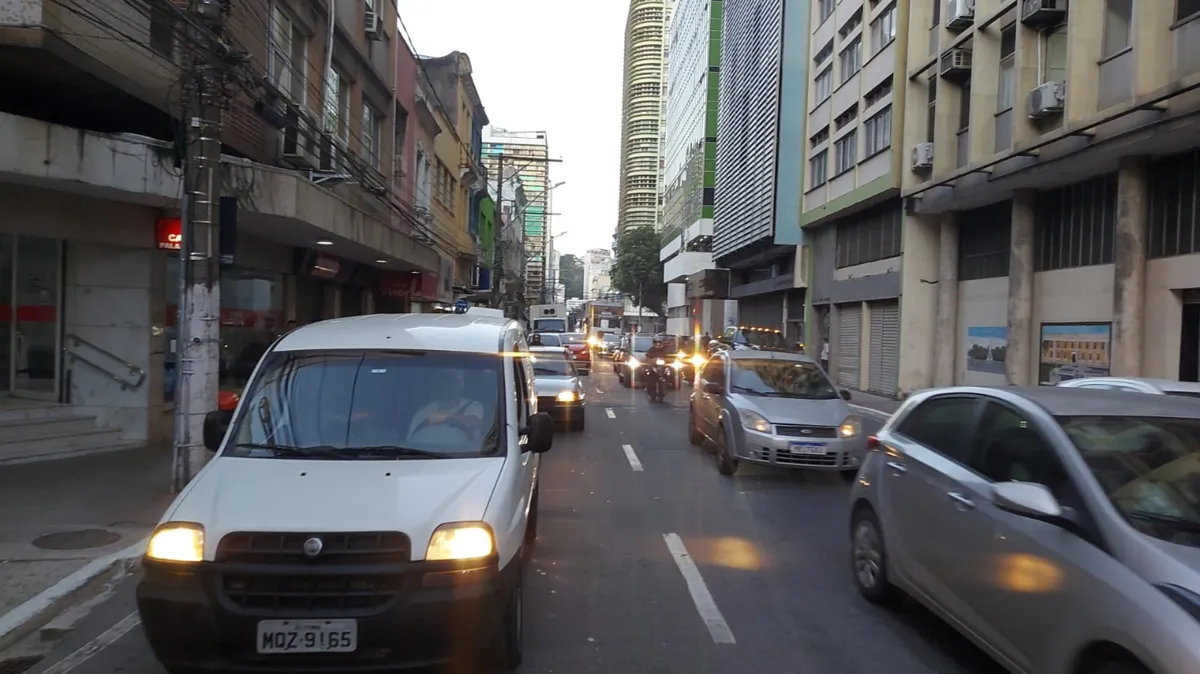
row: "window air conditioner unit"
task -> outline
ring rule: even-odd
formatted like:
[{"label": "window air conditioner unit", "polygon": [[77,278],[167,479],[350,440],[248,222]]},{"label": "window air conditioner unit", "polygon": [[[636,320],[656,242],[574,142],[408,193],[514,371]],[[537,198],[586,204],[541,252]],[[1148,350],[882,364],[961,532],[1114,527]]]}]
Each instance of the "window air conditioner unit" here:
[{"label": "window air conditioner unit", "polygon": [[911,165],[912,170],[917,171],[932,169],[934,161],[934,142],[923,142],[915,145],[912,150]]},{"label": "window air conditioner unit", "polygon": [[960,79],[971,75],[972,53],[969,49],[961,48],[952,48],[943,53],[939,60],[939,73],[941,77],[949,79]]},{"label": "window air conditioner unit", "polygon": [[367,8],[364,15],[365,29],[366,36],[369,40],[378,41],[383,39],[378,13],[371,8]]},{"label": "window air conditioner unit", "polygon": [[1030,91],[1027,101],[1028,105],[1028,117],[1038,119],[1052,116],[1063,113],[1065,98],[1065,81],[1049,81]]},{"label": "window air conditioner unit", "polygon": [[975,0],[946,0],[945,25],[947,29],[958,31],[963,30],[971,25],[974,21],[975,9]]},{"label": "window air conditioner unit", "polygon": [[281,135],[280,159],[285,163],[295,168],[312,170],[319,168],[320,162],[318,153],[314,151],[315,140],[319,135],[308,120],[295,105],[289,105],[287,111],[287,123]]},{"label": "window air conditioner unit", "polygon": [[1021,22],[1032,27],[1043,27],[1057,24],[1066,19],[1067,9],[1067,0],[1022,0],[1020,16]]}]

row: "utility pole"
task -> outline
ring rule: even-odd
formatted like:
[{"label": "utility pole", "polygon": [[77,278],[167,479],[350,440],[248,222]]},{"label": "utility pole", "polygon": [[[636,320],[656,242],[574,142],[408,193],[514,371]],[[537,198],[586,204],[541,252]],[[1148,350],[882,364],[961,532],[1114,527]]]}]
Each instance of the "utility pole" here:
[{"label": "utility pole", "polygon": [[503,234],[502,205],[504,197],[504,161],[505,157],[503,153],[497,155],[496,167],[497,173],[497,186],[494,207],[492,282],[492,302],[493,308],[504,309],[504,304],[501,286],[504,274],[503,259]]},{"label": "utility pole", "polygon": [[178,302],[176,361],[177,377],[176,393],[173,485],[176,491],[182,490],[211,457],[203,444],[203,424],[206,413],[217,410],[219,378],[219,317],[220,313],[218,236],[220,188],[219,177],[223,115],[229,99],[226,89],[226,64],[218,43],[206,48],[213,36],[221,40],[231,4],[226,0],[190,0],[187,12],[209,31],[190,25],[192,51],[188,62],[182,112],[187,135],[184,162],[184,195],[180,255],[180,293]]}]

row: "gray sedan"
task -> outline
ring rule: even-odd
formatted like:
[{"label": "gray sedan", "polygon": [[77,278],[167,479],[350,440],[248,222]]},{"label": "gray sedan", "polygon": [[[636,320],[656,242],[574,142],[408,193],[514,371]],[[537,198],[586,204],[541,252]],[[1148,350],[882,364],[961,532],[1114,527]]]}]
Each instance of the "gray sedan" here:
[{"label": "gray sedan", "polygon": [[586,397],[581,378],[567,349],[562,347],[530,347],[535,391],[538,401],[538,412],[548,412],[556,421],[564,424],[574,431],[585,431],[585,409]]},{"label": "gray sedan", "polygon": [[861,419],[844,401],[851,399],[848,391],[839,391],[812,359],[801,354],[784,352],[721,350],[700,368],[690,402],[689,435],[692,444],[699,446],[710,442],[716,449],[719,472],[733,476],[741,461],[791,468],[839,472],[852,479],[866,449],[866,439],[862,432]]},{"label": "gray sedan", "polygon": [[866,599],[883,603],[899,589],[919,600],[1014,672],[1035,674],[1190,674],[1200,670],[1200,403],[1192,399],[1059,387],[989,389],[963,387],[924,391],[911,397],[871,442],[853,491],[850,528],[855,583]]}]

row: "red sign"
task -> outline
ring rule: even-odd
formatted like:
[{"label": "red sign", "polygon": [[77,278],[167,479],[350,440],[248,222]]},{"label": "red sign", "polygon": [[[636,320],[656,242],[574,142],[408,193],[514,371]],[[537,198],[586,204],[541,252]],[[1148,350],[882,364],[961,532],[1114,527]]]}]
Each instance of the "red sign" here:
[{"label": "red sign", "polygon": [[181,249],[182,233],[182,227],[181,220],[177,218],[158,218],[156,225],[156,238],[157,248],[161,250],[179,251]]}]

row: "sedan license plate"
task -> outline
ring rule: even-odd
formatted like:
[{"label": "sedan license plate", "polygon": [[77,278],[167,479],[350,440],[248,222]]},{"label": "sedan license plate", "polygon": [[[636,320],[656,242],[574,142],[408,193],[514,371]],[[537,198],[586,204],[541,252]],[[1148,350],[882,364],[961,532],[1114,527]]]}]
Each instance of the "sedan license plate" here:
[{"label": "sedan license plate", "polygon": [[257,651],[261,654],[327,653],[346,653],[355,651],[357,647],[357,621],[350,619],[337,620],[263,620],[258,623],[257,632]]},{"label": "sedan license plate", "polygon": [[827,450],[824,443],[803,443],[792,443],[790,446],[791,453],[795,454],[817,456],[823,456],[827,454]]}]

